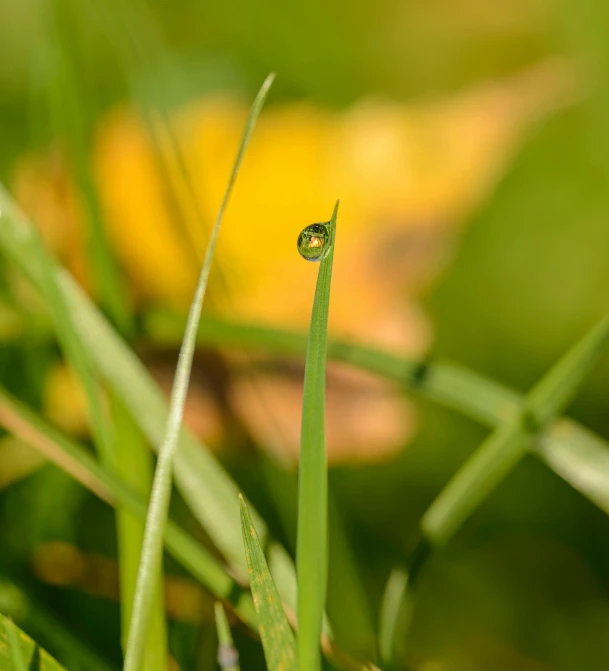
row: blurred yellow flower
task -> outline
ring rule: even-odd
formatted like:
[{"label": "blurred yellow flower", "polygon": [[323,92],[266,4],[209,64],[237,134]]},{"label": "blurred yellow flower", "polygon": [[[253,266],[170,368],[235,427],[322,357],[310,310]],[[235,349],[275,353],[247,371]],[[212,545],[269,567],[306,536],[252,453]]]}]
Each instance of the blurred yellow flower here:
[{"label": "blurred yellow flower", "polygon": [[[224,222],[209,292],[213,310],[239,319],[302,328],[308,325],[317,269],[297,256],[296,239],[302,227],[328,219],[336,198],[341,198],[329,327],[333,334],[369,341],[405,354],[420,355],[430,345],[430,328],[416,301],[422,290],[434,281],[448,256],[459,226],[491,189],[527,127],[573,97],[570,73],[563,63],[548,63],[508,80],[489,83],[449,97],[406,104],[369,99],[338,113],[306,101],[268,107],[258,123]],[[169,126],[153,116],[146,124],[129,109],[116,110],[101,123],[91,156],[110,241],[141,301],[185,309],[191,299],[207,237],[224,190],[248,109],[237,97],[208,97],[174,114]],[[412,414],[385,384],[360,377],[357,386],[368,401],[345,397],[329,388],[328,440],[330,457],[390,454],[401,446],[413,428]],[[297,451],[301,382],[266,374],[252,384],[236,381],[232,390],[234,405],[259,441],[270,442],[259,404],[273,416],[287,456]],[[27,162],[20,170],[18,194],[34,192]],[[71,221],[78,219],[74,200],[63,199]],[[36,220],[43,224],[46,214],[41,207]],[[68,264],[79,265],[70,255],[64,255]]]}]

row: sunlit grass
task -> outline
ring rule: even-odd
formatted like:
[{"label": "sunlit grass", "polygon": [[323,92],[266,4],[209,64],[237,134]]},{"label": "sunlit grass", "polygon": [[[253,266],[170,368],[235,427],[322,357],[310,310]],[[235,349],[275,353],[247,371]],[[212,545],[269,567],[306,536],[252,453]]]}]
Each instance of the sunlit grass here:
[{"label": "sunlit grass", "polygon": [[124,665],[125,671],[139,671],[147,640],[152,605],[158,585],[162,558],[164,532],[168,516],[172,482],[173,458],[178,442],[196,343],[196,336],[217,239],[224,214],[253,130],[275,75],[270,75],[263,84],[252,106],[239,149],[209,242],[191,307],[170,397],[169,410],[164,438],[159,450],[159,455],[152,488],[132,613]]},{"label": "sunlit grass", "polygon": [[270,572],[252,520],[243,497],[240,497],[241,515],[241,523],[251,589],[259,622],[259,632],[263,645],[268,671],[297,671],[296,649],[294,636],[281,603],[280,597]]},{"label": "sunlit grass", "polygon": [[214,605],[214,612],[218,642],[218,649],[217,660],[221,667],[226,671],[240,671],[239,658],[239,653],[235,647],[228,620],[222,603],[217,601]]},{"label": "sunlit grass", "polygon": [[298,513],[297,564],[298,586],[298,662],[301,669],[315,671],[320,666],[320,640],[326,598],[328,567],[328,492],[325,430],[326,344],[331,281],[336,234],[337,202],[329,223],[330,234],[329,249],[320,264],[311,320],[305,368],[302,415],[298,490],[299,494]]}]

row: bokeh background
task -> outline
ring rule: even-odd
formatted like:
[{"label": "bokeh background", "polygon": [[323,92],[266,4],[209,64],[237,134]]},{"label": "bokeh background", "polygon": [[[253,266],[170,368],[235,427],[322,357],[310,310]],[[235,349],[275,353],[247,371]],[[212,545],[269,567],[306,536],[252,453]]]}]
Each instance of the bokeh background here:
[{"label": "bokeh background", "polygon": [[[221,198],[250,101],[268,71],[278,76],[257,129],[222,230],[206,313],[224,320],[306,330],[317,268],[299,259],[294,242],[303,226],[328,219],[336,197],[341,199],[330,322],[332,336],[362,341],[405,356],[450,358],[524,392],[607,310],[609,274],[609,10],[596,0],[378,0],[374,3],[314,0],[310,3],[161,1],[0,0],[0,178],[41,231],[48,248],[69,268],[137,351],[166,390],[170,384],[185,315],[211,224]],[[609,667],[609,519],[533,457],[527,457],[422,574],[404,663],[423,670],[591,670]],[[380,380],[333,364],[328,376],[328,443],[332,494],[364,582],[374,623],[390,568],[402,562],[421,513],[484,436],[486,430],[448,410],[408,396]],[[0,438],[0,590],[24,628],[73,670],[81,663],[56,632],[64,628],[115,669],[120,663],[118,580],[113,512],[26,446],[5,435]],[[303,360],[263,352],[199,349],[186,421],[214,450],[287,547],[293,549],[295,489]],[[63,361],[45,307],[17,271],[0,258],[0,381],[59,427],[86,442],[90,437],[83,395]],[[180,668],[215,669],[211,598],[170,562],[166,589],[173,659]],[[569,411],[584,424],[609,438],[608,359],[602,360]],[[257,642],[237,628],[245,667],[260,668],[262,657]],[[174,514],[195,533],[201,533],[177,497]]]}]

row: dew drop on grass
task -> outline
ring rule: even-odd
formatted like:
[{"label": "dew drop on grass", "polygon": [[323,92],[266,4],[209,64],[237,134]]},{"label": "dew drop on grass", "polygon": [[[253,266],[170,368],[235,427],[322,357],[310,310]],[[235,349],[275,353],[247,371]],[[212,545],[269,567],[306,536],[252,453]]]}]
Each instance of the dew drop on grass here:
[{"label": "dew drop on grass", "polygon": [[300,255],[306,260],[314,262],[322,260],[326,255],[329,249],[330,243],[330,231],[329,222],[324,223],[316,223],[308,226],[302,231],[298,237],[297,245]]}]

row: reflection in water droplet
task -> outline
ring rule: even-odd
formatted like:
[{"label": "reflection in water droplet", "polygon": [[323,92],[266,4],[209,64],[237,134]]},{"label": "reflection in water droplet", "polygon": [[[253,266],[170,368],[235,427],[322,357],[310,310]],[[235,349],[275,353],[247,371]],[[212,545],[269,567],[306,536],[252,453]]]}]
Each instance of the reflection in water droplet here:
[{"label": "reflection in water droplet", "polygon": [[298,250],[301,256],[306,260],[315,262],[323,259],[329,250],[330,234],[329,222],[324,223],[318,223],[307,226],[299,235],[297,243]]}]

